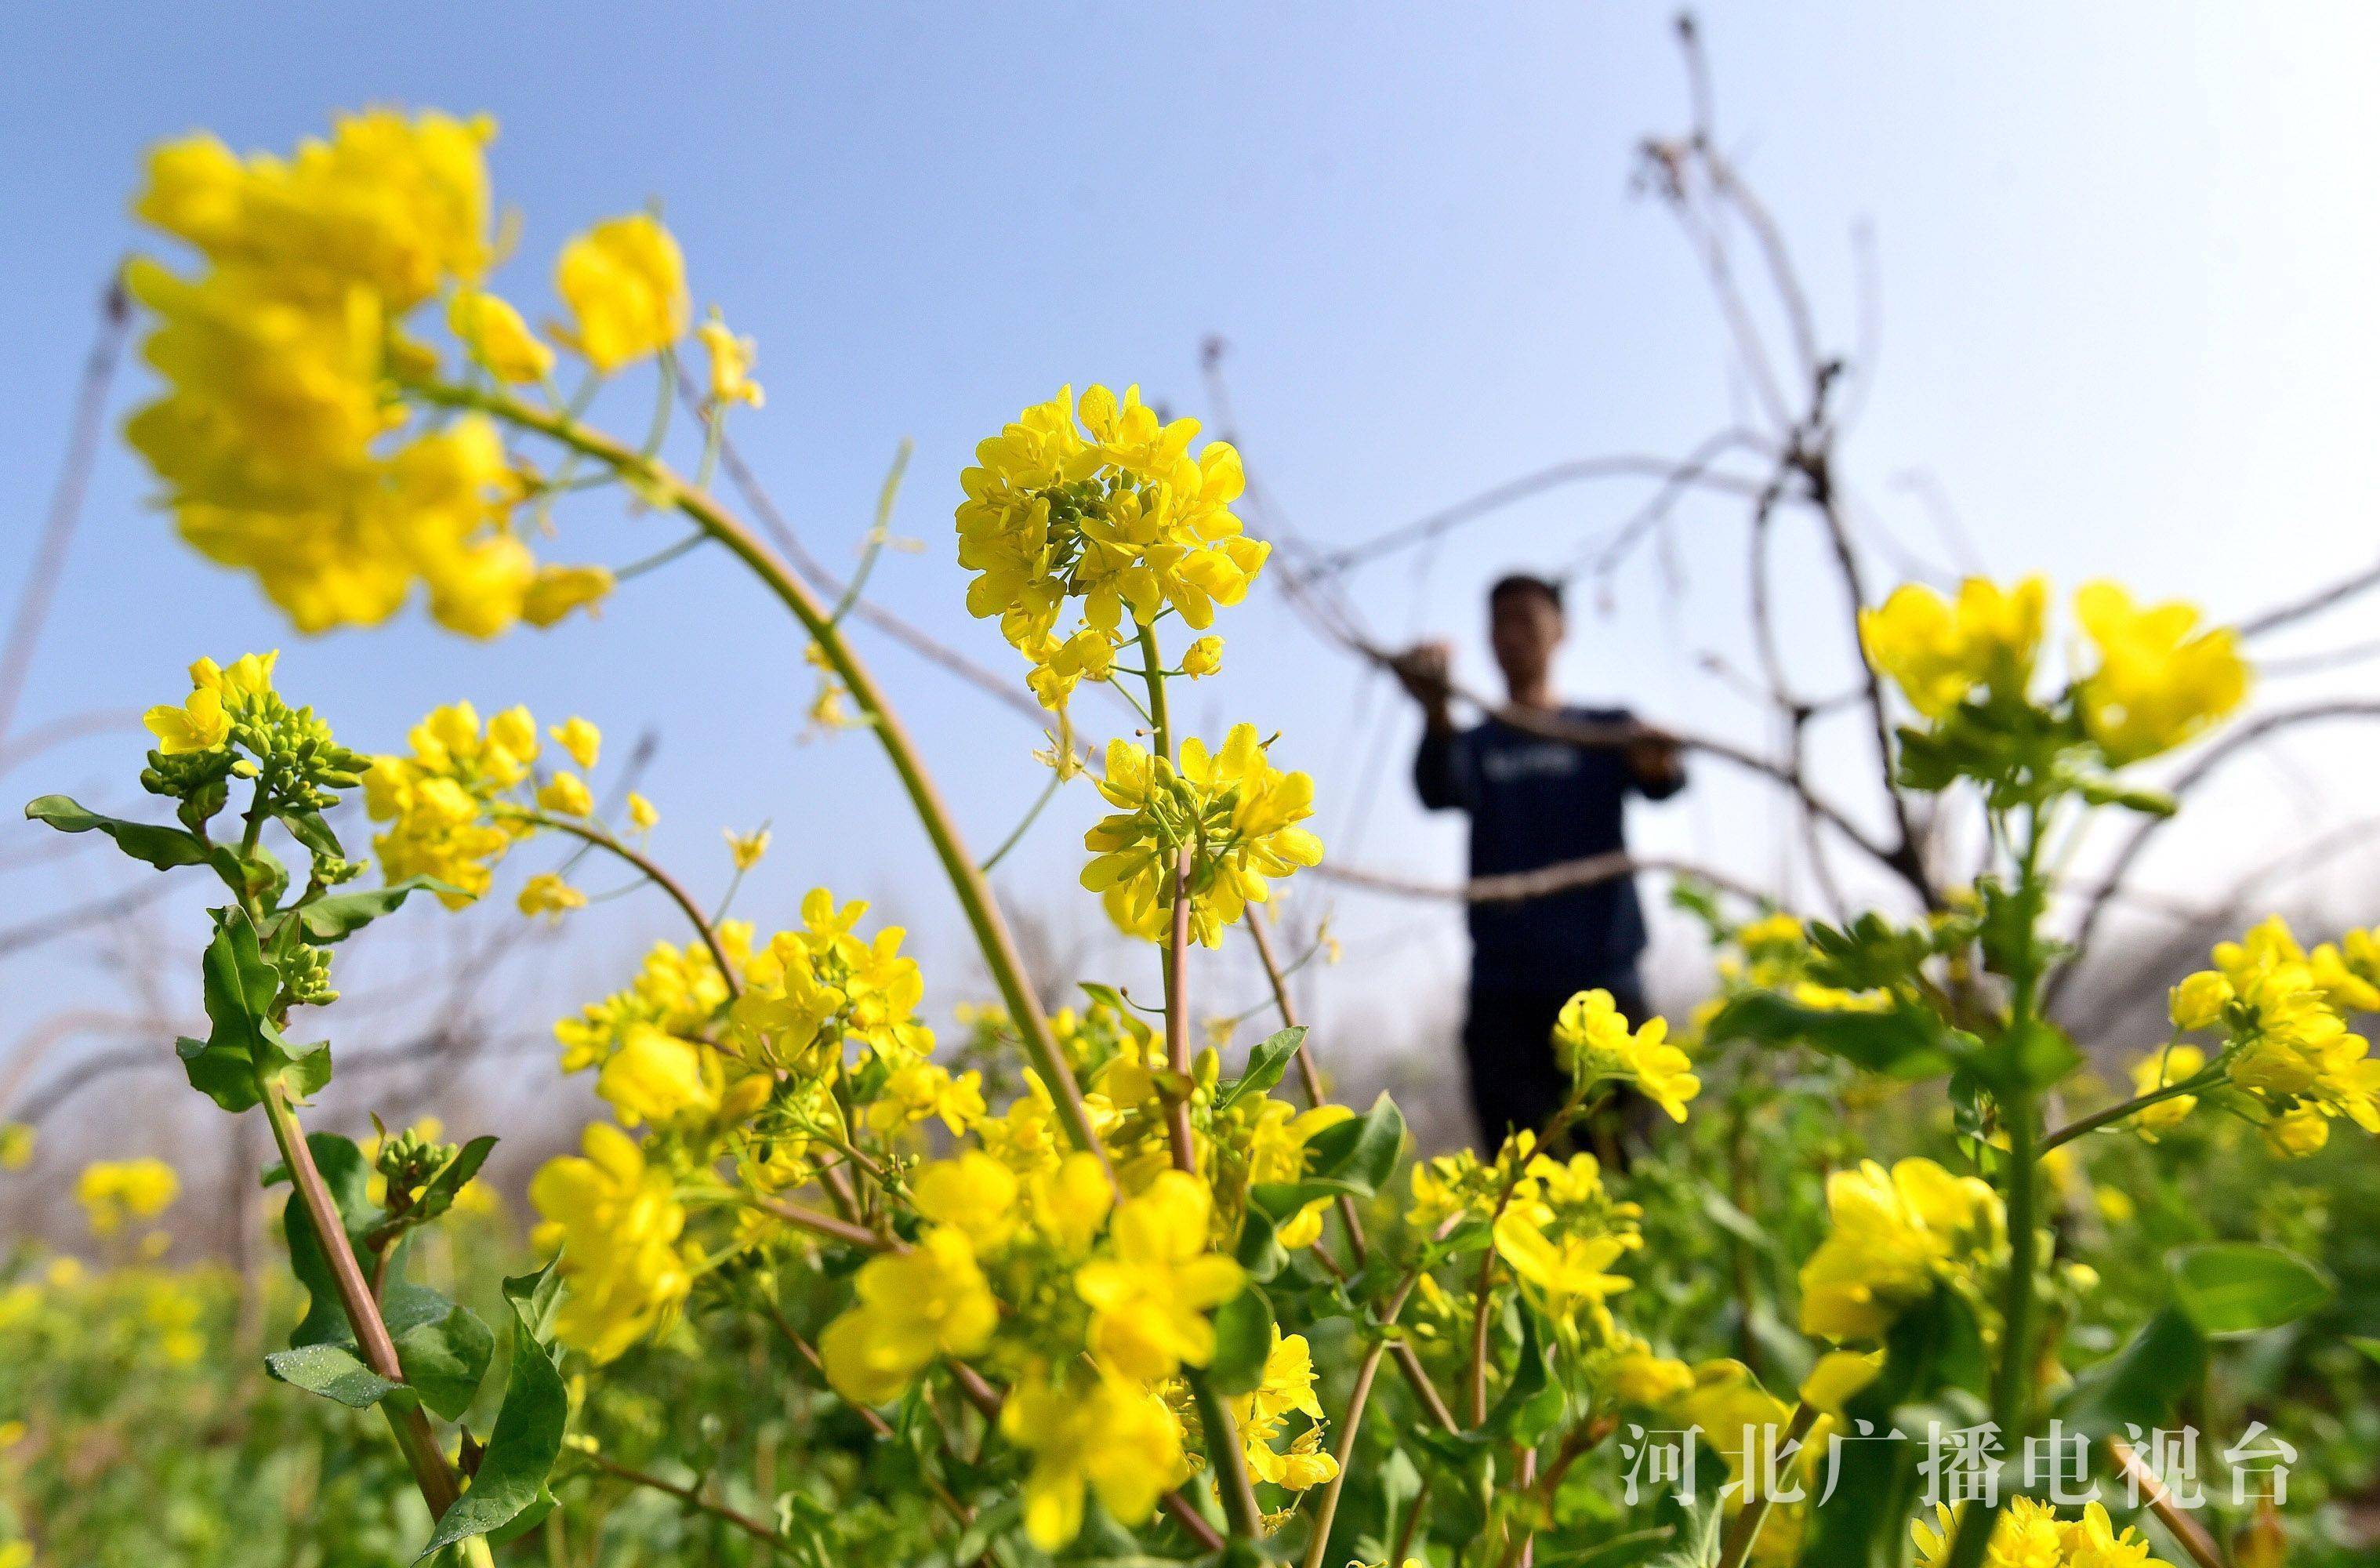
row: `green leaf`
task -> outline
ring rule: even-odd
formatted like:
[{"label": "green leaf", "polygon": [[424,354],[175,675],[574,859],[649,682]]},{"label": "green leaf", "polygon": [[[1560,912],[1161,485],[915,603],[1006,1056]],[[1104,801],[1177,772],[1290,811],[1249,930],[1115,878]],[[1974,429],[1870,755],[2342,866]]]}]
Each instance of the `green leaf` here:
[{"label": "green leaf", "polygon": [[1565,1391],[1554,1373],[1549,1347],[1539,1324],[1538,1314],[1524,1306],[1519,1308],[1522,1326],[1522,1348],[1510,1380],[1495,1406],[1489,1410],[1483,1429],[1533,1447],[1559,1424],[1565,1405]]},{"label": "green leaf", "polygon": [[65,795],[50,795],[34,799],[24,808],[26,816],[70,834],[97,830],[114,839],[124,854],[161,869],[210,862],[213,847],[206,839],[181,828],[135,822],[95,814]]},{"label": "green leaf", "polygon": [[1214,1109],[1219,1113],[1250,1094],[1261,1095],[1269,1092],[1280,1081],[1307,1031],[1303,1025],[1278,1031],[1258,1044],[1251,1052],[1246,1071],[1236,1080],[1223,1088],[1216,1099]]},{"label": "green leaf", "polygon": [[1973,1057],[1973,1065],[1977,1076],[1993,1088],[2045,1088],[2059,1081],[2082,1064],[2083,1056],[2063,1031],[2042,1020],[2028,1019],[1983,1047]]},{"label": "green leaf", "polygon": [[417,1561],[425,1560],[471,1536],[497,1536],[527,1513],[552,1506],[547,1479],[561,1451],[567,1415],[567,1395],[551,1340],[551,1321],[562,1289],[557,1258],[536,1273],[505,1280],[503,1292],[514,1316],[511,1367],[496,1422],[468,1490],[444,1513]]},{"label": "green leaf", "polygon": [[450,1209],[462,1188],[477,1174],[499,1139],[492,1135],[483,1135],[470,1139],[459,1148],[454,1159],[441,1168],[425,1183],[409,1213],[422,1220],[433,1219]]},{"label": "green leaf", "polygon": [[1240,1234],[1235,1246],[1235,1258],[1252,1279],[1261,1281],[1272,1280],[1288,1260],[1286,1250],[1279,1243],[1274,1217],[1257,1202],[1252,1200],[1246,1208]]},{"label": "green leaf", "polygon": [[2252,1332],[2284,1325],[2326,1304],[2336,1293],[2330,1276],[2313,1263],[2283,1249],[2244,1243],[2216,1243],[2187,1249],[2172,1259],[2177,1299],[2183,1312],[2205,1333],[2216,1335]]},{"label": "green leaf", "polygon": [[332,1342],[302,1345],[265,1355],[266,1372],[274,1379],[352,1408],[366,1409],[406,1386],[382,1378],[363,1361],[353,1344]]},{"label": "green leaf", "polygon": [[1305,1153],[1310,1175],[1368,1197],[1390,1180],[1404,1144],[1405,1124],[1401,1112],[1386,1094],[1381,1094],[1365,1114],[1324,1127],[1306,1141]]},{"label": "green leaf", "polygon": [[332,859],[345,859],[345,852],[341,844],[318,809],[284,803],[275,807],[273,813],[283,823],[297,841],[316,857]]},{"label": "green leaf", "polygon": [[2347,1343],[2375,1364],[2380,1364],[2380,1338],[2359,1336],[2349,1336]]},{"label": "green leaf", "polygon": [[1251,1284],[1217,1309],[1214,1319],[1216,1348],[1208,1371],[1216,1392],[1228,1395],[1251,1393],[1261,1385],[1272,1342],[1275,1322],[1271,1304],[1263,1292]]},{"label": "green leaf", "polygon": [[382,888],[328,894],[298,906],[293,912],[303,930],[315,941],[325,943],[337,942],[370,921],[395,911],[412,892],[446,893],[459,891],[448,883],[424,876],[416,876]]},{"label": "green leaf", "polygon": [[2168,1419],[2181,1398],[2204,1378],[2207,1358],[2206,1343],[2199,1329],[2185,1313],[2168,1307],[2148,1320],[2124,1347],[2107,1359],[2079,1373],[2058,1402],[2056,1415],[2067,1427],[2096,1439],[2134,1427],[2152,1430]]},{"label": "green leaf", "polygon": [[216,930],[202,957],[202,997],[212,1029],[207,1040],[182,1038],[176,1043],[190,1084],[228,1112],[240,1112],[257,1104],[264,1078],[297,1067],[295,1077],[305,1094],[318,1090],[330,1077],[328,1047],[293,1048],[271,1020],[270,1009],[280,990],[280,974],[262,951],[258,933],[242,908],[228,906],[213,911]]},{"label": "green leaf", "polygon": [[1731,1000],[1710,1022],[1706,1038],[1714,1043],[1742,1037],[1773,1045],[1802,1043],[1887,1076],[1915,1081],[1948,1072],[1973,1050],[1973,1039],[1949,1029],[1932,1010],[1901,1002],[1886,1010],[1812,1008],[1771,991],[1753,991]]},{"label": "green leaf", "polygon": [[[333,1343],[351,1336],[329,1259],[316,1234],[301,1196],[293,1191],[285,1208],[285,1234],[293,1272],[310,1294],[310,1307],[291,1335],[292,1346]],[[351,1247],[362,1254],[364,1238],[378,1214],[367,1195],[371,1170],[355,1141],[334,1133],[318,1132],[308,1135],[307,1144],[347,1233]],[[286,1174],[277,1172],[266,1174],[268,1184]]]},{"label": "green leaf", "polygon": [[476,1314],[424,1285],[399,1284],[388,1289],[382,1312],[409,1386],[419,1394],[423,1404],[445,1420],[457,1420],[468,1407],[490,1365],[494,1346],[494,1334]]}]

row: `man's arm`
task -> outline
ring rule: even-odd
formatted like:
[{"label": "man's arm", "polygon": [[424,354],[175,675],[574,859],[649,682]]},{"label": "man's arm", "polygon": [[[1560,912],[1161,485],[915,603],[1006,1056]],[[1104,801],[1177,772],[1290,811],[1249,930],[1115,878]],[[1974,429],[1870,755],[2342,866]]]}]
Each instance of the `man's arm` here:
[{"label": "man's arm", "polygon": [[1415,790],[1426,809],[1437,810],[1466,807],[1458,757],[1459,738],[1451,715],[1450,681],[1451,650],[1444,642],[1420,644],[1394,660],[1390,666],[1424,711],[1425,727],[1413,766]]},{"label": "man's arm", "polygon": [[1622,747],[1622,760],[1633,785],[1648,799],[1662,800],[1683,789],[1686,780],[1681,747],[1668,737],[1649,730],[1640,737],[1627,742]]}]

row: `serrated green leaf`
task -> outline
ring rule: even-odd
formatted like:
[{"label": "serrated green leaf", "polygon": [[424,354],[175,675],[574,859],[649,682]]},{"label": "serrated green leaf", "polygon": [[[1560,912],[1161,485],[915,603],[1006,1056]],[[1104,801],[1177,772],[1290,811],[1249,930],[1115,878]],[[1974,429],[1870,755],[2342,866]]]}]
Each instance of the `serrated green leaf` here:
[{"label": "serrated green leaf", "polygon": [[1214,1110],[1220,1113],[1247,1096],[1267,1094],[1281,1081],[1306,1032],[1305,1026],[1296,1026],[1278,1031],[1262,1041],[1251,1051],[1247,1067],[1240,1077],[1223,1088],[1216,1099]]},{"label": "serrated green leaf", "polygon": [[297,907],[293,912],[301,929],[318,942],[334,943],[373,920],[395,911],[413,893],[448,893],[459,891],[450,884],[426,876],[415,876],[382,888],[327,894]]},{"label": "serrated green leaf", "polygon": [[96,814],[63,794],[36,797],[25,807],[25,816],[68,833],[99,831],[113,839],[126,855],[160,869],[209,863],[213,847],[204,839],[181,828],[135,822]]},{"label": "serrated green leaf", "polygon": [[2331,1278],[2314,1264],[2283,1249],[2245,1243],[2215,1243],[2184,1250],[2172,1259],[2177,1303],[2201,1331],[2216,1335],[2252,1332],[2282,1326],[2326,1304],[2336,1293]]},{"label": "serrated green leaf", "polygon": [[550,1340],[551,1319],[562,1289],[556,1260],[534,1274],[505,1280],[503,1292],[514,1316],[511,1367],[495,1425],[468,1490],[444,1513],[417,1562],[473,1536],[496,1537],[526,1513],[552,1504],[547,1480],[562,1446],[567,1415],[567,1394]]},{"label": "serrated green leaf", "polygon": [[1261,1385],[1272,1342],[1275,1319],[1270,1301],[1262,1291],[1252,1284],[1217,1308],[1214,1319],[1216,1348],[1208,1370],[1216,1391],[1227,1395],[1250,1393]]}]

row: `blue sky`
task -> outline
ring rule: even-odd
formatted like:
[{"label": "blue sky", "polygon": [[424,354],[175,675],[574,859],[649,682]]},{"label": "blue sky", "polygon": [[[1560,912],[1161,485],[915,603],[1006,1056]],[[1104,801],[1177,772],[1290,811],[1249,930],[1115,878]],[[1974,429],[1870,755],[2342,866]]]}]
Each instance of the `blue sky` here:
[{"label": "blue sky", "polygon": [[[1727,419],[1732,385],[1706,294],[1672,225],[1628,189],[1635,140],[1682,124],[1685,98],[1662,6],[851,7],[414,5],[396,18],[338,6],[16,7],[0,25],[15,89],[0,103],[0,266],[13,417],[0,427],[12,580],[41,516],[101,280],[139,238],[124,210],[148,142],[204,127],[238,147],[285,148],[335,108],[386,101],[495,115],[498,194],[522,213],[522,247],[498,286],[540,308],[553,249],[586,222],[658,200],[687,251],[696,296],[759,340],[769,403],[739,437],[814,549],[848,562],[896,444],[917,442],[897,527],[926,544],[877,577],[883,600],[1005,670],[1005,648],[962,614],[948,519],[973,442],[1064,382],[1137,382],[1177,412],[1208,415],[1197,347],[1220,333],[1248,462],[1304,534],[1348,542],[1545,463],[1607,451],[1681,451]],[[2362,78],[2375,19],[2344,8],[2143,4],[2080,7],[1706,6],[1724,140],[1784,221],[1835,341],[1854,331],[1853,228],[1874,229],[1884,329],[1874,394],[1844,463],[1884,529],[1925,558],[1950,558],[1911,477],[1948,496],[1985,567],[2123,578],[2236,615],[2368,561],[2375,532],[2365,469],[2380,229],[2364,165],[2380,117]],[[623,593],[600,623],[468,645],[409,615],[386,628],[301,641],[257,597],[175,542],[129,454],[110,446],[19,723],[171,698],[191,657],[282,646],[284,686],[376,748],[437,700],[586,711],[620,738],[655,727],[661,852],[706,890],[724,881],[719,827],[773,821],[777,847],[741,907],[765,922],[820,881],[908,918],[948,997],[969,986],[954,919],[880,760],[862,736],[798,745],[809,688],[795,635],[726,565],[697,555]],[[1232,667],[1188,702],[1203,731],[1242,717],[1287,732],[1278,756],[1319,776],[1324,836],[1366,867],[1445,880],[1460,870],[1459,827],[1422,818],[1401,783],[1412,718],[1264,593],[1229,623]],[[1620,576],[1609,614],[1580,614],[1563,672],[1571,691],[1756,740],[1751,711],[1694,665],[1703,650],[1740,650],[1742,507],[1720,502],[1681,512],[1666,579],[1648,556]],[[1616,486],[1560,491],[1354,580],[1378,626],[1455,634],[1480,681],[1479,586],[1503,568],[1557,564],[1643,498]],[[898,650],[870,649],[982,846],[999,841],[1039,788],[1026,729]],[[1339,894],[1351,963],[1318,983],[1350,1026],[1451,1004],[1463,951],[1451,910]],[[1759,874],[1774,818],[1757,795],[1707,772],[1690,802],[1644,818],[1639,841]],[[2222,855],[2268,848],[2345,798],[2338,749],[2308,744],[2225,808]],[[1072,880],[1095,801],[1065,795],[1002,873],[1016,900],[1062,937],[1099,927]],[[118,735],[45,755],[6,783],[125,800],[139,742]],[[589,916],[595,944],[540,992],[583,993],[669,923],[659,901],[638,897]],[[1784,629],[1813,669],[1847,674],[1840,615],[1806,557],[1785,577]],[[83,856],[5,873],[24,912],[127,884],[129,873]],[[576,519],[564,556],[625,562],[662,541],[613,509]],[[11,996],[68,995],[100,982],[56,950],[3,962]],[[30,829],[0,824],[0,858],[27,852]],[[198,914],[176,906],[163,929],[189,939]],[[1693,965],[1672,930],[1664,966]]]}]

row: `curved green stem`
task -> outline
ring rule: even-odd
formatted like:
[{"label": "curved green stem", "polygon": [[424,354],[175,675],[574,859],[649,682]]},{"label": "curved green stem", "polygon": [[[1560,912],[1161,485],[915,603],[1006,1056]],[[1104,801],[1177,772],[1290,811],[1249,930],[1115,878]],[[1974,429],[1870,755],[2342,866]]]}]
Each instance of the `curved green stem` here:
[{"label": "curved green stem", "polygon": [[2079,1118],[2046,1135],[2039,1142],[2036,1154],[2043,1154],[2087,1134],[2125,1120],[2154,1104],[2185,1095],[2194,1094],[2222,1083],[2228,1075],[2219,1063],[2216,1066]]},{"label": "curved green stem", "polygon": [[710,954],[731,1002],[740,995],[740,981],[718,937],[713,923],[701,910],[680,882],[650,857],[625,845],[597,824],[540,810],[519,810],[521,820],[576,837],[591,845],[613,854],[662,889],[695,928]]},{"label": "curved green stem", "polygon": [[1026,982],[1020,955],[991,893],[904,725],[887,704],[871,673],[847,644],[823,607],[782,559],[708,492],[685,483],[667,465],[638,454],[563,415],[540,410],[498,393],[424,383],[412,390],[432,404],[476,408],[616,468],[652,504],[678,510],[745,563],[804,627],[864,713],[921,820],[1035,1068],[1041,1075],[1075,1145],[1108,1164],[1080,1093],[1037,998]]}]

